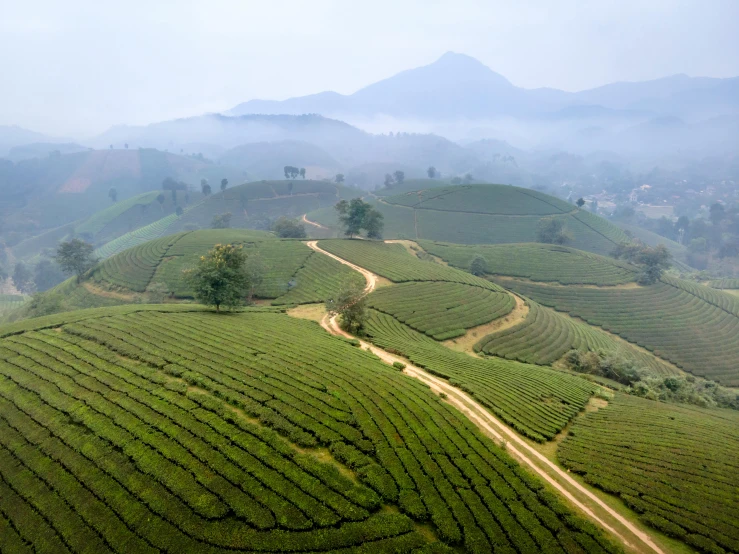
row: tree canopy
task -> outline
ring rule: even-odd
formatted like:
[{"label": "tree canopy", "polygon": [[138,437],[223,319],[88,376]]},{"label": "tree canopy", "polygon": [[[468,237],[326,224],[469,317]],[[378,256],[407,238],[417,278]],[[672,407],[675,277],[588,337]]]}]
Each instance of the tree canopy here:
[{"label": "tree canopy", "polygon": [[565,222],[562,218],[548,217],[541,218],[537,225],[537,242],[562,245],[570,241],[572,237],[567,230]]},{"label": "tree canopy", "polygon": [[303,224],[296,220],[282,216],[272,225],[272,231],[276,233],[281,238],[304,238],[307,236],[305,228]]},{"label": "tree canopy", "polygon": [[348,332],[355,334],[361,334],[367,317],[364,291],[362,286],[352,282],[350,283],[344,283],[336,293],[326,301],[326,312],[332,317],[338,314],[340,327]]},{"label": "tree canopy", "polygon": [[355,198],[350,201],[342,200],[336,204],[335,208],[339,215],[339,220],[344,228],[344,234],[350,238],[361,233],[362,229],[366,230],[368,238],[378,239],[381,238],[384,224],[382,214],[373,208],[371,204],[365,202],[359,198]]},{"label": "tree canopy", "polygon": [[633,242],[631,243],[620,243],[615,249],[612,254],[615,258],[624,259],[632,263],[642,266],[642,270],[637,279],[640,284],[648,285],[657,282],[665,271],[670,268],[672,256],[668,249],[662,244],[655,247],[650,247],[641,243]]},{"label": "tree canopy", "polygon": [[94,250],[93,245],[76,238],[71,240],[60,243],[54,258],[62,271],[68,274],[75,274],[78,282],[81,280],[82,275],[94,267],[98,260],[93,254]]},{"label": "tree canopy", "polygon": [[208,306],[215,306],[217,312],[222,306],[232,309],[242,305],[251,289],[251,279],[246,267],[247,257],[242,247],[230,244],[223,245],[218,244],[205,255],[201,256],[196,267],[185,271],[185,278],[188,284],[192,288],[195,298],[200,302]]}]

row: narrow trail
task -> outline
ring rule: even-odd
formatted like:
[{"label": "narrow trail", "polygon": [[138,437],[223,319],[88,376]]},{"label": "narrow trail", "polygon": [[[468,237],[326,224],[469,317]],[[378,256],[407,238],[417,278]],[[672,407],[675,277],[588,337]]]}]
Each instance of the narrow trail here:
[{"label": "narrow trail", "polygon": [[[481,405],[464,392],[450,385],[446,380],[433,376],[405,359],[390,353],[360,339],[361,347],[370,351],[386,363],[400,362],[406,365],[404,373],[425,383],[437,394],[445,394],[447,402],[465,414],[484,434],[505,445],[506,451],[548,483],[593,521],[619,539],[628,549],[645,552],[623,535],[629,534],[631,540],[642,543],[650,551],[660,554],[666,554],[652,540],[650,536],[636,527],[594,494],[571,477],[567,473],[536,450],[506,425],[491,414]],[[371,272],[347,261],[320,248],[315,240],[305,243],[312,249],[328,256],[360,272],[367,280],[365,294],[371,293],[376,287],[378,276]],[[321,326],[332,334],[349,338],[357,338],[339,328],[337,316],[331,317],[327,314],[321,321]],[[593,512],[594,508],[600,511],[603,517]]]},{"label": "narrow trail", "polygon": [[318,228],[325,230],[329,230],[329,228],[318,223],[307,219],[307,214],[303,214],[301,220],[305,223]]}]

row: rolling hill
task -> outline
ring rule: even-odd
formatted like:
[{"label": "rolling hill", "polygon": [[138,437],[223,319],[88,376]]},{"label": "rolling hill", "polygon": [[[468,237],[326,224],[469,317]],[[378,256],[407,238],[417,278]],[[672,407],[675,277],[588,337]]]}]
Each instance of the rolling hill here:
[{"label": "rolling hill", "polygon": [[[399,193],[388,195],[388,191],[379,191],[380,196],[374,201],[375,207],[383,214],[385,223],[384,236],[390,238],[422,239],[463,244],[486,244],[532,242],[536,240],[538,221],[544,217],[561,218],[572,237],[571,246],[578,249],[608,255],[619,242],[629,240],[624,232],[606,220],[557,198],[533,190],[503,185],[464,185],[428,188],[431,183],[438,185],[435,180],[412,180],[399,186]],[[308,213],[308,218],[329,227],[337,228],[336,218],[332,210],[325,209]]]}]

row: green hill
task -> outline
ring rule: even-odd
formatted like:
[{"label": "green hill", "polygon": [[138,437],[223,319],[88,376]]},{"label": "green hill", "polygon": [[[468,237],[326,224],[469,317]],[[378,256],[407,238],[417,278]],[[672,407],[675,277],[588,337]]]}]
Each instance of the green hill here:
[{"label": "green hill", "polygon": [[4,551],[90,552],[125,551],[212,552],[410,552],[436,542],[443,543],[422,552],[443,552],[444,543],[473,552],[618,552],[596,527],[582,520],[464,417],[416,380],[406,377],[370,354],[324,332],[317,324],[277,314],[250,310],[225,316],[186,307],[133,306],[67,314],[27,323],[24,329],[0,329],[0,426],[0,526]]},{"label": "green hill", "polygon": [[[427,182],[439,185],[437,180],[406,181],[395,190],[395,196],[380,196],[372,202],[384,217],[386,238],[422,239],[461,244],[488,244],[534,242],[537,237],[537,225],[542,217],[553,217],[562,219],[572,239],[568,245],[578,249],[603,254],[609,254],[618,243],[629,240],[624,232],[606,220],[557,198],[533,190],[503,185],[464,185],[429,188]],[[308,213],[308,218],[329,227],[337,228],[336,216],[328,208]]]}]

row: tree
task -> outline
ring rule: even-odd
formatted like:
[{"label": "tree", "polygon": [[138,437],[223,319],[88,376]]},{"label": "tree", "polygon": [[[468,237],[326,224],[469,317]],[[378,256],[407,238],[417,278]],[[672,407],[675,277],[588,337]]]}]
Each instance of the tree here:
[{"label": "tree", "polygon": [[435,167],[434,166],[430,166],[427,170],[427,174],[430,179],[432,179],[436,177],[437,173],[437,171]]},{"label": "tree", "polygon": [[250,286],[249,278],[245,266],[247,257],[242,247],[229,244],[224,245],[218,244],[205,255],[201,256],[196,267],[185,271],[185,280],[193,292],[195,298],[204,305],[215,306],[217,313],[223,305],[232,309],[242,305]]},{"label": "tree", "polygon": [[338,184],[344,183],[345,177],[343,174],[339,173],[340,174],[336,174],[335,178],[335,182]]},{"label": "tree", "polygon": [[306,238],[307,236],[304,225],[295,220],[283,216],[276,221],[272,227],[272,231],[276,233],[279,238]]},{"label": "tree", "polygon": [[384,181],[384,185],[386,188],[390,188],[394,183],[394,179],[392,175],[388,172],[385,176]]},{"label": "tree", "polygon": [[163,210],[163,205],[165,201],[165,197],[163,193],[160,193],[156,198],[158,202],[160,205],[160,210]]},{"label": "tree", "polygon": [[45,291],[53,287],[63,281],[65,277],[58,265],[48,260],[42,260],[34,267],[34,276],[35,290],[41,292]]},{"label": "tree", "polygon": [[16,263],[12,277],[13,284],[20,292],[28,294],[34,292],[34,285],[32,272],[30,270],[23,262]]},{"label": "tree", "polygon": [[612,254],[616,258],[624,259],[641,267],[641,271],[637,277],[638,284],[648,285],[653,284],[661,278],[662,273],[670,267],[672,256],[665,246],[661,244],[655,247],[650,247],[643,244],[642,243],[620,243],[616,248]]},{"label": "tree", "polygon": [[176,189],[172,189],[171,192],[171,196],[173,204],[177,205],[177,191]]},{"label": "tree", "polygon": [[124,146],[125,149],[128,149],[129,148],[129,144],[127,143],[125,143]]},{"label": "tree", "polygon": [[400,170],[396,170],[393,174],[395,181],[399,184],[403,183],[405,176],[404,172]]},{"label": "tree", "polygon": [[77,282],[80,282],[82,275],[94,267],[98,260],[93,254],[94,249],[92,245],[77,238],[60,243],[58,247],[54,258],[62,270],[68,274],[75,274]]},{"label": "tree", "polygon": [[292,195],[293,190],[294,186],[294,183],[291,181],[289,181],[287,186],[289,194]]},{"label": "tree", "polygon": [[305,179],[306,173],[306,172],[305,168],[300,168],[299,173],[302,179]]},{"label": "tree", "polygon": [[113,145],[111,144],[110,143],[109,148],[112,150],[113,149]]},{"label": "tree", "polygon": [[[297,176],[301,174],[300,169],[296,167],[287,165],[289,166],[284,166],[284,170],[285,178],[287,179],[291,178],[295,179]],[[303,174],[304,176],[304,171]]]},{"label": "tree", "polygon": [[339,216],[339,220],[345,229],[344,233],[351,238],[356,235],[360,234],[361,230],[365,229],[372,238],[380,238],[383,226],[383,216],[368,203],[364,202],[360,198],[356,198],[349,201],[343,200],[336,204],[335,208]]},{"label": "tree", "polygon": [[582,207],[585,203],[585,202],[584,198],[581,197],[576,201],[576,206],[577,204],[578,208],[582,208]]},{"label": "tree", "polygon": [[225,191],[228,185],[228,180],[227,178],[223,178],[221,181],[220,188],[221,191]]},{"label": "tree", "polygon": [[201,182],[201,190],[202,194],[206,197],[210,195],[212,191],[211,187],[206,180],[203,179]]},{"label": "tree", "polygon": [[232,216],[232,212],[228,212],[213,216],[211,224],[211,228],[216,229],[222,229],[229,228]]},{"label": "tree", "polygon": [[724,219],[725,215],[725,210],[723,205],[718,203],[714,203],[710,208],[710,218],[713,224],[716,226]]},{"label": "tree", "polygon": [[326,310],[330,317],[339,316],[339,324],[342,329],[353,334],[361,334],[367,318],[364,290],[362,286],[352,281],[343,284],[334,296],[330,297],[326,302]]},{"label": "tree", "polygon": [[108,195],[112,202],[115,203],[117,202],[117,190],[114,186],[109,189]]},{"label": "tree", "polygon": [[555,244],[564,244],[571,240],[571,236],[566,228],[565,221],[561,218],[549,217],[545,217],[540,219],[537,225],[537,241],[542,243]]},{"label": "tree", "polygon": [[473,175],[471,173],[467,173],[464,177],[465,181],[466,181],[469,183],[473,181],[474,179]]},{"label": "tree", "polygon": [[469,271],[474,275],[479,276],[484,276],[487,272],[487,262],[484,258],[480,256],[476,256],[472,261],[470,265]]}]

